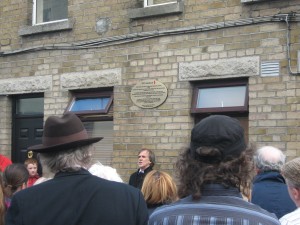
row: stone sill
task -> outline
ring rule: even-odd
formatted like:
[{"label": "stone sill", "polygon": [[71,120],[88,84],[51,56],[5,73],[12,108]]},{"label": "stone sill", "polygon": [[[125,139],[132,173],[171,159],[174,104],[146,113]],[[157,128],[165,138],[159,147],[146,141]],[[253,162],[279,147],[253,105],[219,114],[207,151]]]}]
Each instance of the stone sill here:
[{"label": "stone sill", "polygon": [[179,2],[162,5],[148,7],[135,9],[129,9],[129,18],[132,19],[136,19],[150,17],[157,16],[161,16],[165,15],[182,13],[184,9],[184,5],[182,1]]},{"label": "stone sill", "polygon": [[37,25],[31,26],[27,26],[20,28],[18,32],[20,36],[24,36],[38,34],[49,32],[61,31],[66,30],[71,30],[73,27],[74,23],[72,19],[67,19],[67,20],[56,22],[44,24]]}]

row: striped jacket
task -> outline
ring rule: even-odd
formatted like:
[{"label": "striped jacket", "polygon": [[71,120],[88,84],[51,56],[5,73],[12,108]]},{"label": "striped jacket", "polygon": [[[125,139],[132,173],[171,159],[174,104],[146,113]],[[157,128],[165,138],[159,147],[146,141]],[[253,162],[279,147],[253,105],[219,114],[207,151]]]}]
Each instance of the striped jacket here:
[{"label": "striped jacket", "polygon": [[206,185],[203,189],[201,199],[196,201],[190,196],[180,200],[177,202],[170,205],[160,207],[154,211],[150,217],[148,225],[278,225],[280,224],[275,215],[270,213],[256,205],[248,202],[243,199],[237,188],[226,188],[221,185],[215,184],[210,185]]}]

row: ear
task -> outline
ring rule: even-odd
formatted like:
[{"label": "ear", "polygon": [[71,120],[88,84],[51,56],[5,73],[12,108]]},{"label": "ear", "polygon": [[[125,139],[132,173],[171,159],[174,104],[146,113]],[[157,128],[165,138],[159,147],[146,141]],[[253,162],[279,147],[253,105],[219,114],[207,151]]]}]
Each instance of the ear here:
[{"label": "ear", "polygon": [[290,194],[291,193],[293,197],[293,199],[294,199],[298,201],[300,200],[300,189],[299,189],[295,187],[291,187],[290,191],[291,190]]}]

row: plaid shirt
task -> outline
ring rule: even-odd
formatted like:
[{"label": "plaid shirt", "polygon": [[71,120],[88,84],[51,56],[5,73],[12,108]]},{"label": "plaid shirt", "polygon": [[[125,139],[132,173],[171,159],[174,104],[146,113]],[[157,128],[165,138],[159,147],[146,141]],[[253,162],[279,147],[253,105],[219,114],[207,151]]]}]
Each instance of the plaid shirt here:
[{"label": "plaid shirt", "polygon": [[170,205],[163,206],[154,211],[150,217],[148,225],[281,225],[275,215],[268,212],[255,205],[244,200],[238,190],[234,188],[225,188],[221,185],[213,184],[204,187],[201,199],[197,201],[193,200],[191,196],[190,196]]}]

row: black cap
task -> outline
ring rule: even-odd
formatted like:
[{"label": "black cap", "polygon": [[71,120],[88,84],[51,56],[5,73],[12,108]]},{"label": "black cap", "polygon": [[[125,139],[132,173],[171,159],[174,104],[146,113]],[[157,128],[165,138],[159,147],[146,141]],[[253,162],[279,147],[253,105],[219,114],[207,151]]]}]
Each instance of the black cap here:
[{"label": "black cap", "polygon": [[[237,157],[247,148],[244,137],[244,131],[239,121],[236,119],[223,115],[212,115],[202,120],[192,129],[191,136],[190,151],[192,156],[194,157],[198,154],[196,150],[200,147],[212,147],[216,148],[220,151],[221,155],[221,160],[228,158]],[[213,161],[213,159],[204,160],[205,161]]]}]

